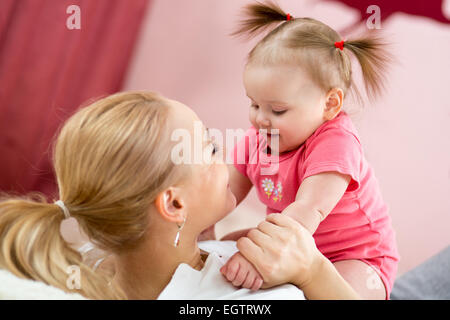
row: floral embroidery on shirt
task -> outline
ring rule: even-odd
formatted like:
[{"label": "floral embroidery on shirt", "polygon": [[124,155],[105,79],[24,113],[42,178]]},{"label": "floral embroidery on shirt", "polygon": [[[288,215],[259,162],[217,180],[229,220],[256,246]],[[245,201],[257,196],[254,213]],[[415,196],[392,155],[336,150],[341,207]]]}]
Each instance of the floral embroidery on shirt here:
[{"label": "floral embroidery on shirt", "polygon": [[268,178],[265,178],[262,182],[262,186],[265,193],[267,194],[268,198],[270,198],[270,194],[271,195],[274,188],[274,184],[272,180]]},{"label": "floral embroidery on shirt", "polygon": [[282,197],[282,186],[281,182],[279,182],[277,183],[277,187],[274,191],[274,197],[272,198],[275,202],[280,201],[281,201]]},{"label": "floral embroidery on shirt", "polygon": [[276,201],[274,202],[281,201],[282,197],[282,185],[280,181],[279,183],[278,181],[276,189],[274,182],[269,178],[265,178],[262,182],[262,187],[268,198],[270,198],[273,193],[273,195],[272,200]]}]

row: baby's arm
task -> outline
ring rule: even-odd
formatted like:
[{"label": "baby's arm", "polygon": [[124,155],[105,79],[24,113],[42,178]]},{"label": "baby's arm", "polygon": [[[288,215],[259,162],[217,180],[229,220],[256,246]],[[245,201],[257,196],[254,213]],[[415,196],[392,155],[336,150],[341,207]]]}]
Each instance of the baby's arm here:
[{"label": "baby's arm", "polygon": [[236,196],[236,206],[238,206],[247,195],[251,189],[253,185],[251,181],[245,176],[237,170],[233,164],[229,164],[228,166],[229,178],[229,182],[232,193]]},{"label": "baby's arm", "polygon": [[[227,280],[231,282],[234,286],[247,288],[253,290],[258,290],[262,285],[264,281],[252,264],[248,261],[237,251],[220,270]],[[249,179],[241,173],[232,165],[228,165],[230,189],[236,198],[236,206],[240,204],[250,191],[253,185]],[[250,229],[245,229],[243,230],[235,231],[223,237],[221,240],[237,240],[247,234]]]},{"label": "baby's arm", "polygon": [[[247,195],[251,189],[253,185],[249,179],[238,171],[232,164],[228,165],[229,177],[229,182],[232,193],[236,196],[236,206],[240,204]],[[237,241],[241,237],[245,236],[250,229],[242,229],[244,230],[235,231],[224,236],[221,240],[233,240]]]},{"label": "baby's arm", "polygon": [[325,172],[310,176],[303,180],[298,190],[295,201],[285,208],[281,213],[293,218],[299,222],[313,234],[319,225],[333,209],[342,197],[346,190],[351,180],[351,176],[332,171],[334,172]]}]

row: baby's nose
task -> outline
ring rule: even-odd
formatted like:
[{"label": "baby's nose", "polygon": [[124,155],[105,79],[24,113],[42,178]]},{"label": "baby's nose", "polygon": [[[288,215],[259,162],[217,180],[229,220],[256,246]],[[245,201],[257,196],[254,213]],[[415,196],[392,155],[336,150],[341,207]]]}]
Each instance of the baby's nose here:
[{"label": "baby's nose", "polygon": [[256,121],[259,127],[261,128],[265,128],[270,127],[270,120],[266,117],[264,115],[261,111],[257,116]]}]

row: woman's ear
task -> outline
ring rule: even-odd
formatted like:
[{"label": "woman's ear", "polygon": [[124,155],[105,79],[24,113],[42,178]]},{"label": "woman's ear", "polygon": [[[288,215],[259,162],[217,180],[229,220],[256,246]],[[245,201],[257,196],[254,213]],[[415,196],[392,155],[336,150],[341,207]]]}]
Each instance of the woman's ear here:
[{"label": "woman's ear", "polygon": [[327,93],[326,100],[326,105],[324,111],[324,115],[323,115],[325,120],[331,120],[335,118],[339,113],[341,110],[343,104],[344,94],[342,89],[338,88],[333,88]]},{"label": "woman's ear", "polygon": [[155,205],[157,210],[162,217],[167,220],[172,222],[181,223],[184,221],[187,215],[186,209],[182,200],[181,197],[180,189],[171,187],[163,191],[158,194],[155,200]]}]

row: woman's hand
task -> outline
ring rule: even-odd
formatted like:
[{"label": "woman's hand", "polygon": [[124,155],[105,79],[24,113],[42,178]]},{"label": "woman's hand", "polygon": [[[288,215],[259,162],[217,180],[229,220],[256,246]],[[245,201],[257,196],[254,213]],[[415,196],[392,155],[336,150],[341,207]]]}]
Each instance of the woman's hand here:
[{"label": "woman's hand", "polygon": [[271,214],[245,237],[238,239],[237,246],[242,255],[254,265],[264,280],[263,288],[266,288],[285,283],[292,283],[301,288],[306,286],[315,280],[320,272],[322,266],[326,258],[318,251],[311,233],[299,223],[290,217],[279,214]]}]

